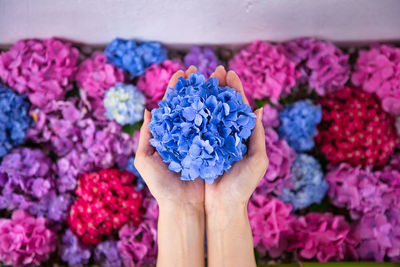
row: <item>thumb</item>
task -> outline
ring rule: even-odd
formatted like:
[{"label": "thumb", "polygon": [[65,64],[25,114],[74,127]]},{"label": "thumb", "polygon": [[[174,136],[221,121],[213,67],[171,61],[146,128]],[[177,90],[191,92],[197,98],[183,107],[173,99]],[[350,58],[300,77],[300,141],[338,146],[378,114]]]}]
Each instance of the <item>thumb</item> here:
[{"label": "thumb", "polygon": [[260,108],[255,111],[256,116],[257,116],[254,130],[250,138],[248,145],[248,156],[250,159],[254,159],[257,163],[258,164],[262,163],[266,165],[268,165],[268,160],[266,152],[266,148],[265,135],[263,124],[262,125],[263,108]]}]

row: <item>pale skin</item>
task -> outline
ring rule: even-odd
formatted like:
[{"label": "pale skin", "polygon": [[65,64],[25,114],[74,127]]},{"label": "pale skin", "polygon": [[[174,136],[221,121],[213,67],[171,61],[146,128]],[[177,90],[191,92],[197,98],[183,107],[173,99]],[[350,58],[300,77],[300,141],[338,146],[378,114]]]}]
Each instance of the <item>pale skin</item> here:
[{"label": "pale skin", "polygon": [[[242,160],[235,163],[229,172],[224,174],[211,184],[206,184],[203,180],[185,181],[180,180],[180,174],[170,171],[158,153],[148,142],[152,137],[148,127],[152,114],[146,110],[144,116],[144,122],[140,132],[140,138],[138,150],[135,159],[135,165],[142,176],[159,205],[158,238],[158,254],[157,267],[182,266],[204,266],[204,234],[206,229],[207,235],[208,266],[213,267],[230,266],[247,267],[256,266],[253,248],[252,234],[247,214],[247,205],[249,198],[266,171],[268,164],[268,159],[266,154],[264,130],[262,124],[262,109],[254,111],[257,116],[255,128],[248,143],[248,151]],[[239,78],[233,71],[226,72],[223,66],[219,66],[211,77],[217,77],[222,86],[227,85],[237,90],[242,96],[243,102],[248,103]],[[180,71],[174,74],[169,83],[168,87],[173,87],[180,76],[186,78],[192,73],[196,72],[196,68],[192,66],[186,72]]]}]

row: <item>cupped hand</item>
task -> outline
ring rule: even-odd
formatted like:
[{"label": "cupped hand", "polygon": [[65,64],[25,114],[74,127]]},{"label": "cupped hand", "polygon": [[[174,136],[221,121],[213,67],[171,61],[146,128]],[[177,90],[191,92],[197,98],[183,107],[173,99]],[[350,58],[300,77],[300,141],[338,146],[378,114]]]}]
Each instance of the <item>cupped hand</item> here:
[{"label": "cupped hand", "polygon": [[[144,116],[144,121],[140,131],[140,137],[138,149],[135,158],[135,166],[145,181],[150,191],[160,205],[166,204],[167,205],[174,205],[189,204],[198,207],[204,207],[204,181],[200,179],[197,179],[193,181],[182,181],[180,178],[180,173],[176,173],[168,169],[168,165],[164,163],[162,158],[152,145],[149,142],[152,137],[148,125],[151,119],[151,113],[146,110]],[[167,88],[174,87],[179,77],[187,78],[192,73],[194,73],[198,70],[192,66],[186,72],[180,71],[176,72],[172,77]]]},{"label": "cupped hand", "polygon": [[[256,117],[257,116],[254,130],[248,142],[248,150],[241,161],[236,162],[229,171],[225,173],[211,184],[205,184],[205,206],[206,212],[208,211],[234,208],[241,205],[246,207],[249,199],[251,195],[264,175],[268,166],[269,161],[266,153],[265,136],[262,120],[262,109],[255,110]],[[220,86],[228,86],[235,89],[240,93],[245,104],[249,104],[244,93],[243,86],[237,74],[233,71],[226,72],[223,66],[219,66],[211,76],[218,78]]]}]

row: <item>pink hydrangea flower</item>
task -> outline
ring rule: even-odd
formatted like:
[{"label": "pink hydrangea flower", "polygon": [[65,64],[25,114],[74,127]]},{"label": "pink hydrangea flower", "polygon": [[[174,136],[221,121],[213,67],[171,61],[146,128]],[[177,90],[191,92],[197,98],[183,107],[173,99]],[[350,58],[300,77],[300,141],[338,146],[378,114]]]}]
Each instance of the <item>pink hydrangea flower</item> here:
[{"label": "pink hydrangea flower", "polygon": [[144,211],[143,218],[146,220],[151,220],[157,223],[159,212],[158,204],[155,198],[153,197],[148,189],[144,189],[144,196],[145,196],[143,200],[142,205]]},{"label": "pink hydrangea flower", "polygon": [[134,132],[133,135],[132,140],[133,138],[133,151],[135,155],[136,153],[138,148],[140,136],[140,131],[138,130]]},{"label": "pink hydrangea flower", "polygon": [[277,109],[272,106],[268,104],[267,104],[263,106],[263,115],[262,120],[264,128],[268,128],[269,127],[274,128],[278,127],[280,123],[279,118],[279,113]]},{"label": "pink hydrangea flower", "polygon": [[106,55],[102,52],[96,51],[88,58],[81,63],[79,67],[78,71],[76,75],[76,79],[78,86],[87,92],[87,96],[91,98],[103,100],[106,90],[114,86],[116,83],[124,81],[124,75],[122,70],[117,68],[113,65],[107,62]]},{"label": "pink hydrangea flower", "polygon": [[57,237],[55,233],[48,228],[46,219],[41,217],[37,218],[31,216],[27,213],[21,210],[18,210],[13,212],[11,219],[0,218],[0,260],[6,264],[18,267],[19,266],[38,266],[49,258],[50,254],[56,249]]},{"label": "pink hydrangea flower", "polygon": [[267,170],[264,176],[258,185],[257,190],[267,193],[274,192],[278,195],[280,195],[284,187],[291,185],[290,177],[291,177],[290,169],[292,164],[295,159],[296,155],[295,151],[290,147],[284,139],[280,139],[277,133],[271,128],[265,128],[265,133],[266,147],[267,153],[269,160],[269,165]]},{"label": "pink hydrangea flower", "polygon": [[144,75],[140,76],[137,85],[137,89],[141,91],[145,94],[147,107],[151,109],[158,107],[158,103],[163,97],[165,93],[170,79],[174,73],[183,68],[180,62],[171,60],[166,60],[159,64],[153,64],[145,71]]},{"label": "pink hydrangea flower", "polygon": [[358,256],[355,248],[358,244],[357,239],[353,236],[351,227],[350,226],[343,216],[335,215],[328,213],[309,213],[304,216],[299,217],[294,224],[294,233],[293,240],[291,240],[289,249],[294,249],[300,259],[310,260],[315,258],[321,262],[348,260],[353,260],[358,258]]},{"label": "pink hydrangea flower", "polygon": [[255,193],[251,198],[248,205],[248,215],[253,234],[254,245],[260,252],[265,254],[268,250],[269,255],[274,258],[280,256],[281,253],[288,248],[287,237],[293,234],[292,225],[295,218],[291,213],[292,208],[290,204],[286,204],[274,197],[267,197],[264,195]]},{"label": "pink hydrangea flower", "polygon": [[371,212],[364,214],[358,222],[356,228],[356,234],[360,241],[360,245],[357,250],[361,259],[364,260],[371,260],[381,262],[385,260],[385,256],[392,261],[396,262],[400,261],[400,210],[398,206],[392,208],[388,211],[384,212]]},{"label": "pink hydrangea flower", "polygon": [[124,266],[155,266],[156,262],[157,254],[157,236],[156,223],[151,220],[145,220],[138,226],[134,226],[131,224],[127,224],[120,229],[119,234],[120,241],[119,239],[117,246]]},{"label": "pink hydrangea flower", "polygon": [[397,134],[400,138],[400,116],[397,116],[395,124],[396,129],[397,133]]},{"label": "pink hydrangea flower", "polygon": [[14,44],[10,50],[0,55],[0,78],[19,93],[26,93],[34,106],[42,107],[52,100],[59,100],[63,99],[66,93],[74,87],[72,83],[75,77],[79,55],[78,49],[72,47],[71,43],[52,38],[43,40],[35,39],[22,40]]},{"label": "pink hydrangea flower", "polygon": [[300,73],[299,83],[307,83],[310,88],[315,90],[317,94],[321,95],[341,89],[348,80],[350,73],[350,66],[348,60],[348,55],[344,54],[341,50],[336,47],[333,43],[312,38],[301,38],[285,43],[281,47],[284,54],[292,61],[296,64],[296,67]]},{"label": "pink hydrangea flower", "polygon": [[360,167],[353,167],[345,163],[341,164],[326,174],[325,178],[329,185],[328,195],[335,206],[348,208],[353,219],[358,219],[364,214],[371,212],[376,212],[383,211],[394,205],[400,205],[400,199],[396,198],[400,195],[400,172],[387,167],[383,170],[373,172],[368,169],[363,169]]},{"label": "pink hydrangea flower", "polygon": [[251,98],[260,99],[268,97],[274,102],[277,102],[281,96],[287,95],[295,84],[299,74],[295,68],[295,64],[286,57],[283,53],[279,51],[278,47],[267,42],[255,41],[244,48],[229,61],[229,68],[235,71],[239,76],[243,84],[246,94]]},{"label": "pink hydrangea flower", "polygon": [[387,45],[374,46],[368,50],[360,51],[357,61],[354,67],[354,72],[352,76],[352,81],[354,85],[362,87],[362,89],[370,93],[375,93],[381,101],[382,108],[389,113],[396,115],[400,115],[400,48]]}]

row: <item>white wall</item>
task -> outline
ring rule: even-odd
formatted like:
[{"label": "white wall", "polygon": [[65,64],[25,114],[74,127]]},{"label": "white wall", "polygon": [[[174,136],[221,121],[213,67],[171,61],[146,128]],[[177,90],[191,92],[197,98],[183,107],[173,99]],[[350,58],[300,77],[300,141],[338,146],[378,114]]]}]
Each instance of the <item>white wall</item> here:
[{"label": "white wall", "polygon": [[385,40],[400,40],[400,0],[229,0],[63,0],[0,0],[0,44],[10,44],[22,38],[58,36],[94,44],[105,44],[116,36],[156,40],[171,44],[190,44],[197,43],[234,44],[248,42],[255,39],[271,40],[276,41],[302,36],[315,36],[342,42]]}]

